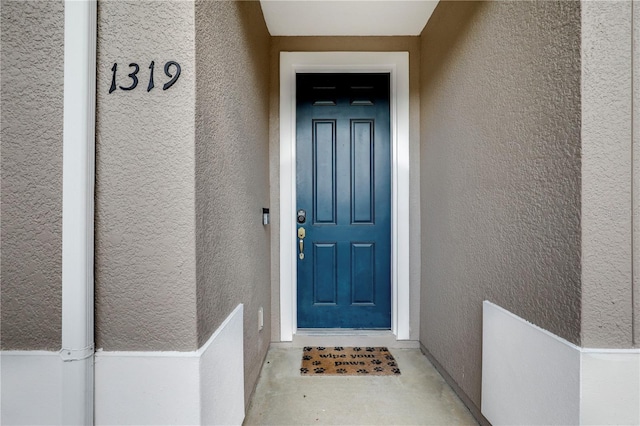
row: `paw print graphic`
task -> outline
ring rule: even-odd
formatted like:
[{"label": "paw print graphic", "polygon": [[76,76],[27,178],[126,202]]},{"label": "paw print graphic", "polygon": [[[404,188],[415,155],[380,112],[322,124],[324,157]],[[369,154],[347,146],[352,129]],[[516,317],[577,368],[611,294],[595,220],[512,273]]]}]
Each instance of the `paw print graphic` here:
[{"label": "paw print graphic", "polygon": [[315,373],[320,374],[324,373],[325,371],[325,369],[320,367],[319,368],[315,368],[314,371]]},{"label": "paw print graphic", "polygon": [[359,347],[355,347],[352,349],[356,352],[358,352],[362,350],[363,349]]},{"label": "paw print graphic", "polygon": [[341,369],[337,369],[336,372],[336,373],[341,374],[345,374],[347,371],[345,369],[339,368]]},{"label": "paw print graphic", "polygon": [[378,350],[380,350],[380,352],[388,352],[388,349],[386,347],[382,347]]},{"label": "paw print graphic", "polygon": [[312,350],[312,348],[310,347],[304,347],[303,351],[304,350],[306,352],[308,352]]},{"label": "paw print graphic", "polygon": [[306,374],[310,371],[306,368],[300,368],[300,372],[303,374]]},{"label": "paw print graphic", "polygon": [[387,365],[392,367],[396,367],[398,365],[394,362],[388,362]]},{"label": "paw print graphic", "polygon": [[401,374],[400,370],[398,368],[394,368],[393,367],[392,372],[397,375]]},{"label": "paw print graphic", "polygon": [[394,358],[392,355],[388,354],[389,355],[385,355],[385,359],[386,359],[391,361],[395,359]]},{"label": "paw print graphic", "polygon": [[379,365],[382,364],[382,361],[378,360],[379,359],[375,359],[370,362],[375,365]]},{"label": "paw print graphic", "polygon": [[312,356],[308,355],[304,355],[303,358],[303,360],[311,360],[312,358]]},{"label": "paw print graphic", "polygon": [[374,367],[374,371],[379,372],[385,371],[384,370],[384,368],[382,367],[377,366],[379,367]]},{"label": "paw print graphic", "polygon": [[337,351],[342,351],[345,349],[342,347],[335,347],[334,350]]},{"label": "paw print graphic", "polygon": [[358,368],[357,373],[364,374],[369,374],[369,371],[365,369],[359,369]]},{"label": "paw print graphic", "polygon": [[375,351],[375,348],[371,347],[367,347],[366,350],[367,352],[371,352]]},{"label": "paw print graphic", "polygon": [[317,348],[319,351],[323,351],[327,349],[324,347],[319,347]]},{"label": "paw print graphic", "polygon": [[315,366],[320,365],[321,363],[321,361],[314,361],[312,364]]}]

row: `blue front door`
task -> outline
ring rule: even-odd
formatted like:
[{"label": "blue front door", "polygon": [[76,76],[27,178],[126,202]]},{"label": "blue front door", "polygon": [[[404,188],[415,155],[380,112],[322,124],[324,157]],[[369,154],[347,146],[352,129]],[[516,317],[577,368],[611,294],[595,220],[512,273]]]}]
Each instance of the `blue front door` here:
[{"label": "blue front door", "polygon": [[389,74],[297,74],[296,138],[297,214],[297,322],[299,328],[339,328],[390,329],[391,276],[390,272],[391,252],[391,166]]}]

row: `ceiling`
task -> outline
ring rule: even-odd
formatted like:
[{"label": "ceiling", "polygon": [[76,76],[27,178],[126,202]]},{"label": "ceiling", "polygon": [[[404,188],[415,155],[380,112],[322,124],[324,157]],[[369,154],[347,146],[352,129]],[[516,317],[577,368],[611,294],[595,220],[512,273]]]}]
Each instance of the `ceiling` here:
[{"label": "ceiling", "polygon": [[433,12],[438,2],[437,0],[260,0],[265,20],[270,34],[274,36],[385,36],[419,35]]}]

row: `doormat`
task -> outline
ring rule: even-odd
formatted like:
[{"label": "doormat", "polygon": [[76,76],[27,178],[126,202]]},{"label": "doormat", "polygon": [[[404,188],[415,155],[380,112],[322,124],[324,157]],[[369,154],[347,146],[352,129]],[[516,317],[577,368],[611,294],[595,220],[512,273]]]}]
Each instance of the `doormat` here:
[{"label": "doormat", "polygon": [[400,370],[393,356],[386,347],[304,347],[300,371],[302,375],[333,375],[356,376],[368,376],[401,375]]}]

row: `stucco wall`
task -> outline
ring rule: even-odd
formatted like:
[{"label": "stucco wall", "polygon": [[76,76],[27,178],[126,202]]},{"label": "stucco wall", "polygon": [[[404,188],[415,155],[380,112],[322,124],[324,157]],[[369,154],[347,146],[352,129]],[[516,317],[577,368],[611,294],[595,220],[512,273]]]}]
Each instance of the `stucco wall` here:
[{"label": "stucco wall", "polygon": [[[258,2],[225,2],[202,0],[195,3],[196,37],[196,223],[198,338],[200,346],[239,303],[244,303],[244,337],[245,397],[249,397],[257,380],[270,340],[270,275],[269,226],[262,225],[262,207],[269,207],[269,109],[269,36]],[[264,328],[259,332],[258,309],[264,308]]]},{"label": "stucco wall", "polygon": [[589,347],[631,347],[633,339],[633,302],[632,291],[633,273],[632,222],[633,156],[632,139],[633,124],[632,117],[632,1],[612,2],[585,2],[582,7],[582,151],[583,158],[582,197],[582,344]]},{"label": "stucco wall", "polygon": [[[195,350],[198,345],[196,321],[195,200],[195,46],[194,3],[179,1],[130,1],[116,0],[99,2],[97,79],[96,204],[96,345],[106,350]],[[131,91],[117,90],[109,95],[113,63],[118,62],[118,86],[128,86],[131,81],[126,75],[132,71],[128,64],[134,62],[140,65],[138,88]],[[165,91],[161,87],[168,80],[162,69],[168,60],[176,60],[182,67],[181,75],[173,87]],[[155,61],[155,88],[147,93],[150,61]]]},{"label": "stucco wall", "polygon": [[482,302],[485,298],[572,342],[580,344],[581,274],[580,260],[581,244],[580,73],[580,2],[441,2],[422,34],[421,101],[422,252],[421,341],[478,407],[480,403],[481,374]]},{"label": "stucco wall", "polygon": [[2,237],[0,291],[1,296],[0,349],[59,350],[61,342],[61,285],[62,171],[64,15],[64,1],[31,2],[2,0],[1,8],[1,148],[1,222],[0,233]]},{"label": "stucco wall", "polygon": [[[633,196],[633,260],[633,294],[634,346],[640,348],[640,230],[640,126],[633,126],[632,154],[633,168],[632,174]],[[636,6],[632,1],[633,17],[633,79],[632,83],[633,91],[633,104],[632,119],[634,123],[640,123],[640,102],[640,7]]]},{"label": "stucco wall", "polygon": [[410,246],[411,255],[410,264],[410,338],[418,341],[420,322],[419,310],[420,306],[420,165],[419,161],[420,125],[419,79],[420,53],[418,37],[273,37],[271,49],[270,165],[272,221],[271,238],[271,278],[272,289],[271,296],[272,309],[271,316],[273,341],[280,341],[280,312],[279,237],[279,167],[280,161],[279,106],[279,56],[281,51],[409,51],[410,128],[409,135],[410,141],[410,225],[411,229]]}]

